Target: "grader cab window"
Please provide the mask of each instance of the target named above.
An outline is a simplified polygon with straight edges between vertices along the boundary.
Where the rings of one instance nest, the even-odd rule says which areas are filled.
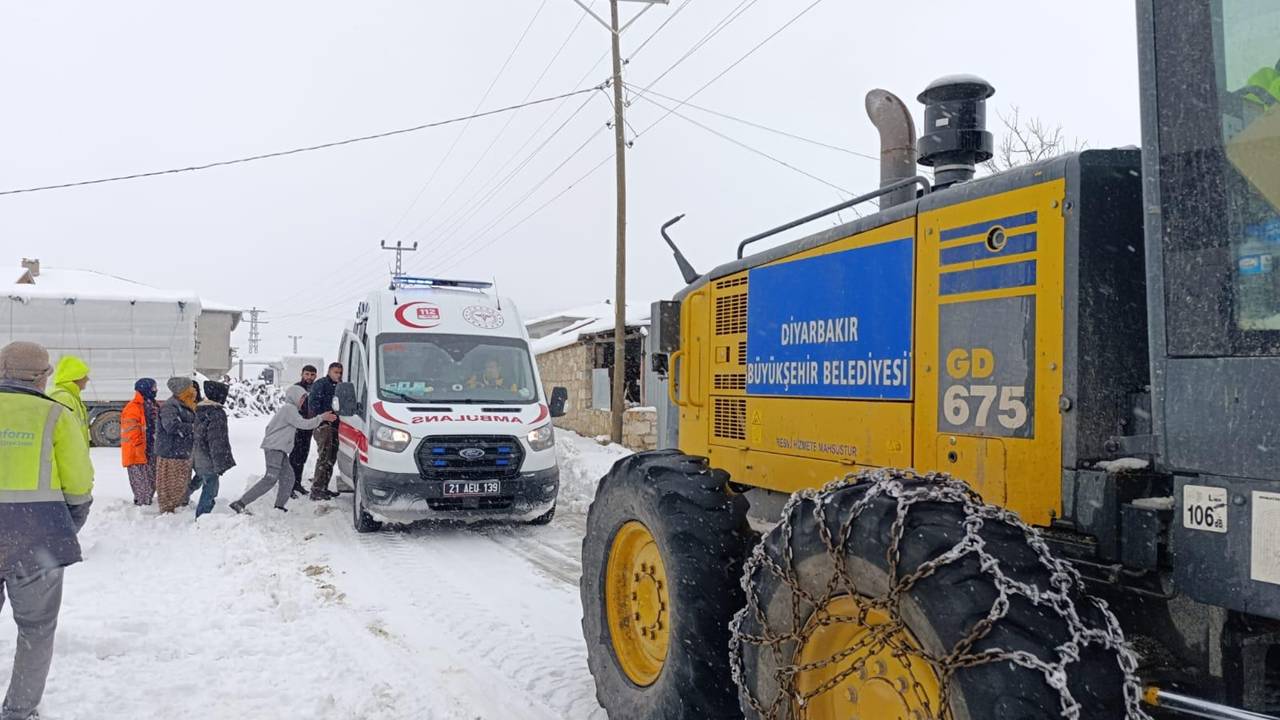
[[[1206,5],[1178,0],[1157,4],[1155,53],[1160,145],[1159,163],[1165,248],[1166,298],[1170,349],[1173,355],[1249,356],[1280,355],[1280,4],[1270,0],[1220,0],[1197,12]]]
[[[1230,169],[1226,184],[1228,232],[1232,242],[1236,283],[1235,323],[1244,331],[1280,331],[1280,66],[1280,5],[1271,0],[1238,0],[1224,3],[1221,32],[1214,38],[1218,47],[1221,106],[1222,136]]]

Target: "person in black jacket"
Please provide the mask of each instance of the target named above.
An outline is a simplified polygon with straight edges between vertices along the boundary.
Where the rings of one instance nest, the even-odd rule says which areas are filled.
[[[308,458],[311,443],[312,431],[298,429],[296,433],[293,449],[290,454],[289,459],[294,475],[293,495],[304,495],[308,492],[302,483],[302,474]],[[295,384],[309,393],[315,382],[318,372],[316,367],[309,364],[303,367],[300,381]],[[308,405],[301,410],[304,420],[312,417]]]
[[[195,510],[196,518],[213,510],[219,488],[219,477],[236,465],[229,439],[227,417],[223,405],[228,393],[228,386],[220,382],[206,381],[203,386],[206,399],[198,404],[195,415],[195,425],[192,458],[198,486],[203,488]]]
[[[320,424],[313,432],[317,447],[317,463],[311,486],[310,496],[312,500],[325,500],[335,498],[338,493],[331,492],[328,488],[337,454],[337,420]],[[343,366],[335,361],[329,365],[327,375],[316,381],[309,392],[308,401],[308,409],[311,417],[315,417],[331,411],[336,388],[343,378]]]
[[[172,377],[166,384],[172,395],[160,408],[157,436],[157,503],[161,513],[172,512],[185,501],[192,474],[192,453],[197,389],[191,379],[184,377]]]

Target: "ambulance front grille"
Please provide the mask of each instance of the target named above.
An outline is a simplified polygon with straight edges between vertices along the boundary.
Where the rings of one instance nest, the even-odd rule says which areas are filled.
[[[454,436],[426,436],[415,453],[421,477],[432,480],[498,479],[518,476],[525,453],[521,444],[514,436]]]
[[[713,408],[713,437],[729,440],[746,440],[746,400],[742,398],[733,398],[715,397]]]

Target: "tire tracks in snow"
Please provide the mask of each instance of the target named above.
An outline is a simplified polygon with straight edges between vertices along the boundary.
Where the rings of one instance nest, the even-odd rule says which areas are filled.
[[[557,522],[546,528],[504,528],[428,527],[357,536],[345,520],[350,511],[332,513],[326,525],[328,561],[337,570],[333,582],[343,587],[354,607],[362,607],[386,633],[399,638],[419,654],[443,655],[450,678],[477,685],[491,715],[476,707],[477,718],[575,719],[603,720],[605,716],[596,701],[580,631],[580,607],[577,592],[578,561],[561,548],[537,540],[540,531],[550,531],[563,547],[574,530]],[[425,662],[425,685],[443,680],[438,657],[433,665]]]

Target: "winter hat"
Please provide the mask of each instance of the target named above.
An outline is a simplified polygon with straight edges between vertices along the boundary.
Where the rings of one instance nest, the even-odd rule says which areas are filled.
[[[78,381],[89,377],[90,371],[88,366],[81,358],[71,355],[65,355],[57,363],[53,379],[54,383],[59,385]]]
[[[209,380],[203,383],[204,393],[207,399],[220,404],[224,403],[228,394],[228,386],[223,383]]]
[[[154,400],[156,396],[158,387],[156,381],[150,378],[142,378],[135,382],[134,389],[146,399]]]
[[[23,341],[15,341],[0,349],[0,379],[15,380],[25,382],[36,382],[47,377],[51,370],[48,352],[39,344]]]
[[[193,388],[194,384],[190,378],[182,377],[172,377],[166,382],[167,387],[172,394],[176,396],[180,394],[188,389]]]

